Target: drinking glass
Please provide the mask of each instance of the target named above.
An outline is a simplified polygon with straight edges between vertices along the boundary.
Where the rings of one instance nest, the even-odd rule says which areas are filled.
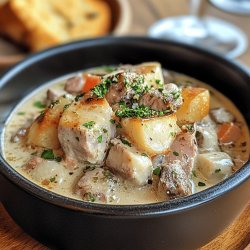
[[[238,27],[230,23],[214,17],[204,16],[204,13],[206,9],[207,1],[205,0],[190,0],[190,14],[186,16],[182,16],[170,17],[160,20],[151,26],[148,33],[150,37],[160,38],[164,38],[194,45],[219,53],[230,58],[234,58],[239,56],[247,49],[248,43],[245,33],[241,31]]]

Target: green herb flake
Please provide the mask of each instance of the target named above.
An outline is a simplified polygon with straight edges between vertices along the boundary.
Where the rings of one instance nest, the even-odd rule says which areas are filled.
[[[120,103],[120,105],[119,109],[115,111],[116,116],[120,118],[133,117],[146,118],[160,116],[171,113],[171,109],[167,109],[163,111],[158,111],[154,110],[149,107],[145,106],[142,105],[135,108],[131,108],[127,106],[123,103]]]
[[[175,151],[173,151],[173,155],[178,156],[179,156],[179,153]]]
[[[207,185],[203,182],[198,182],[198,186],[202,187]]]
[[[103,132],[106,133],[108,132],[108,130],[104,128],[103,127]]]
[[[150,157],[145,153],[141,153],[141,156],[148,157]]]
[[[170,134],[173,138],[174,137],[176,136],[176,132],[170,132]]]
[[[55,158],[54,154],[52,149],[46,149],[48,150],[44,150],[41,155],[41,158],[49,160],[54,160]]]
[[[19,112],[16,114],[21,116],[26,114],[26,112]]]
[[[87,201],[94,202],[96,201],[96,199],[95,195],[89,192],[87,193],[86,194],[85,192],[84,197]]]
[[[196,171],[193,170],[192,173],[194,177],[197,177]]]
[[[155,80],[156,84],[160,84],[162,82],[158,79]]]
[[[62,161],[62,157],[58,156],[54,158],[56,160],[54,161],[61,162]]]
[[[116,128],[122,128],[121,124],[120,123],[116,125]]]
[[[156,175],[158,175],[159,176],[161,172],[161,167],[160,166],[158,167],[153,170],[153,174]]]
[[[217,173],[221,172],[221,169],[217,169],[216,168],[215,173]]]
[[[98,98],[102,98],[106,95],[111,84],[112,83],[110,79],[104,79],[101,83],[97,85],[91,90],[93,94],[94,93]]]
[[[123,144],[128,146],[131,147],[132,145],[130,142],[125,139],[121,138],[121,141]]]
[[[75,100],[76,102],[80,100],[79,99],[85,95],[85,93],[82,93],[78,95],[75,97]]]
[[[115,124],[115,120],[114,119],[110,119],[110,123],[113,124]]]
[[[100,134],[97,138],[98,143],[101,143],[103,140],[102,134],[101,136]]]
[[[63,111],[64,110],[65,111],[70,105],[71,104],[68,104],[64,105]]]
[[[48,160],[54,160],[58,162],[61,162],[62,158],[59,156],[55,156],[53,150],[51,149],[47,149],[43,151],[41,155],[41,158]]]
[[[50,182],[55,182],[56,178],[56,176],[52,177],[48,180],[50,180]]]
[[[40,101],[36,101],[32,104],[37,108],[42,109],[46,108],[46,105],[44,104]]]
[[[93,127],[96,123],[95,121],[91,121],[87,122],[81,125],[89,129]]]

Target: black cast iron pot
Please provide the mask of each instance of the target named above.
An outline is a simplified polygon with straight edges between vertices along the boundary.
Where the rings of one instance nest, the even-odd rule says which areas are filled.
[[[0,199],[7,211],[22,228],[36,239],[51,247],[65,249],[194,249],[205,244],[222,232],[239,214],[250,199],[250,166],[249,162],[228,179],[213,187],[199,193],[183,198],[168,202],[146,205],[121,206],[94,204],[87,203],[64,197],[50,192],[28,181],[9,166],[1,156],[0,179]],[[146,61],[160,61],[165,68],[189,75],[210,84],[230,98],[242,112],[249,126],[250,123],[250,80],[248,71],[237,64],[214,54],[189,46],[167,41],[128,37],[118,38],[107,37],[101,39],[76,42],[51,49],[31,56],[12,68],[2,76],[0,83],[1,88],[0,97],[1,102],[14,102],[32,89],[54,78],[86,68],[101,65],[127,63],[134,64]]]

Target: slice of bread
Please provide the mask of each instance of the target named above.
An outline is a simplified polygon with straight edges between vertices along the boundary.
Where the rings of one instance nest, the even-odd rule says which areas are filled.
[[[111,12],[107,3],[102,0],[9,0],[9,2],[0,8],[0,12],[8,10],[8,14],[4,17],[0,17],[0,31],[8,35],[14,39],[29,46],[33,51],[42,49],[53,45],[83,38],[89,38],[104,35],[108,33],[111,25]],[[11,26],[10,23],[14,23],[15,24]]]

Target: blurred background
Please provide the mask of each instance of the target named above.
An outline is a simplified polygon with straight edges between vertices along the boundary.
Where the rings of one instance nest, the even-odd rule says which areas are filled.
[[[180,0],[176,1],[166,0],[55,0],[0,0],[0,69],[5,69],[31,53],[61,44],[76,40],[92,38],[109,35],[119,36],[124,35],[141,35],[174,40],[199,46],[231,58],[235,58],[250,66],[250,55],[248,43],[250,36],[250,0]]]

